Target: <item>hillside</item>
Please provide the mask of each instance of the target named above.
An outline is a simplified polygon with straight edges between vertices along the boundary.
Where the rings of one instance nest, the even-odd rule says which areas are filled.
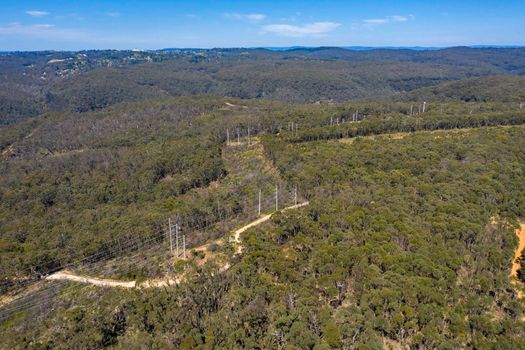
[[[399,97],[394,98],[398,100],[411,101],[454,101],[477,102],[515,102],[520,103],[525,101],[525,77],[517,76],[491,76],[489,77],[472,78],[452,82],[448,82],[434,86],[418,89]]]
[[[488,74],[490,71],[478,69],[467,69],[429,64],[412,63],[360,62],[356,63],[311,61],[270,61],[247,61],[231,63],[203,62],[199,63],[177,62],[166,62],[126,67],[119,69],[99,70],[63,80],[50,87],[46,97],[46,102],[52,110],[70,110],[72,105],[78,112],[103,107],[112,103],[111,98],[118,102],[144,99],[148,96],[205,94],[217,96],[226,96],[245,99],[262,98],[299,103],[332,100],[337,102],[391,95],[396,92],[437,84],[446,80],[458,79],[474,75]]]
[[[72,348],[266,348],[418,347],[423,348],[523,348],[523,304],[517,297],[520,286],[509,277],[517,239],[513,229],[525,215],[525,127],[525,112],[511,102],[433,102],[423,114],[410,114],[412,103],[377,101],[338,104],[298,105],[260,100],[238,100],[208,97],[166,97],[162,99],[125,103],[84,113],[52,113],[0,129],[2,148],[0,199],[2,303],[0,310],[3,348],[67,345]],[[189,250],[186,259],[170,254],[168,218],[181,225]],[[274,214],[269,220],[253,226],[250,221],[295,202],[294,193],[311,205]],[[122,289],[82,283],[89,279],[139,287]],[[81,276],[69,282],[45,277],[56,272]],[[257,212],[259,189],[262,197],[262,215]],[[247,224],[234,239],[230,235]]]
[[[523,328],[518,320],[522,314],[522,307],[508,284],[510,264],[516,242],[513,228],[492,222],[490,218],[495,216],[513,221],[524,213],[524,187],[519,182],[524,173],[524,155],[521,150],[524,128],[471,129],[464,132],[420,133],[387,137],[358,139],[353,142],[315,142],[295,144],[292,148],[273,136],[266,139],[269,153],[285,177],[297,179],[303,188],[312,188],[312,208],[300,218],[285,218],[252,245],[254,259],[263,267],[273,262],[277,267],[271,271],[279,281],[293,281],[296,304],[284,314],[302,313],[302,322],[292,323],[291,327],[302,327],[304,335],[312,321],[311,309],[318,307],[332,317],[324,324],[323,339],[335,348],[358,341],[379,348],[395,341],[396,347],[451,348],[496,347],[495,337],[503,348],[520,349]],[[254,257],[269,246],[292,253],[284,261],[273,256]],[[305,347],[308,339],[293,339],[299,348]],[[497,309],[508,304],[507,312]]]

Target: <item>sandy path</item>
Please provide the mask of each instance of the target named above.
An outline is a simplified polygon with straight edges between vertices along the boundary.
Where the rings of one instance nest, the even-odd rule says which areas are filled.
[[[181,278],[171,279],[155,279],[147,280],[141,283],[137,283],[136,281],[123,281],[90,277],[86,276],[81,276],[67,270],[63,270],[50,275],[46,277],[46,280],[65,280],[72,281],[106,287],[135,288],[153,288],[166,287],[172,285],[178,284],[181,282]],[[239,255],[242,251],[242,246],[240,238],[240,235],[251,228],[259,225],[269,220],[276,212],[262,216],[262,217],[234,231],[230,241],[237,245],[236,252]],[[282,212],[310,205],[308,201],[299,204],[287,207],[281,210]],[[209,242],[208,244],[195,248],[196,251],[206,251],[210,244]],[[222,272],[227,270],[231,265],[227,263],[219,269]]]
[[[111,279],[105,279],[82,276],[76,274],[68,271],[61,271],[46,277],[46,280],[65,280],[72,281],[106,287],[136,288],[155,288],[164,287],[181,283],[180,282],[180,279],[155,279],[147,280],[139,284],[135,281],[123,281]]]
[[[109,287],[114,287],[133,288],[137,285],[135,281],[131,281],[127,282],[109,279],[91,278],[93,277],[80,276],[68,271],[64,270],[50,275],[46,277],[46,280],[66,280],[84,283],[87,283],[95,285]]]
[[[5,161],[14,150],[14,144],[11,144],[2,151],[2,159],[3,157]]]
[[[275,212],[264,216],[254,221],[249,224],[242,227],[235,231],[231,241],[238,244],[237,253],[242,253],[242,246],[240,240],[240,234],[255,226],[259,225],[267,221],[272,217]],[[295,209],[309,205],[308,201],[302,203],[287,207],[281,210],[284,211]]]
[[[229,107],[235,107],[248,108],[247,106],[241,105],[236,105],[229,102],[225,102],[225,105]]]
[[[236,252],[238,254],[242,253],[242,245],[240,239],[240,234],[253,227],[261,224],[267,221],[272,217],[273,213],[264,216],[254,221],[249,224],[242,227],[235,231],[233,236],[229,240],[237,245]]]
[[[522,223],[519,229],[516,229],[516,234],[519,240],[518,246],[515,251],[514,260],[513,258],[511,272],[512,283],[517,286],[519,282],[518,283],[517,277],[517,273],[521,266],[519,261],[522,252],[525,248],[525,223]],[[520,299],[525,297],[525,294],[520,290],[518,290],[517,293]]]
[[[137,285],[138,288],[158,288],[165,287],[178,284],[182,281],[181,280],[180,278],[174,279],[176,280],[171,279],[167,278],[169,279],[157,279],[147,280]]]

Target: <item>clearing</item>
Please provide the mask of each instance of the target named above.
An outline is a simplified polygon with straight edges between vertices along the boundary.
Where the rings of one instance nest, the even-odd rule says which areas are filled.
[[[477,127],[449,129],[427,130],[421,130],[410,132],[405,132],[387,133],[371,135],[363,136],[347,137],[336,140],[342,143],[349,144],[353,144],[356,139],[381,139],[400,140],[412,135],[416,135],[420,133],[429,134],[435,134],[434,139],[446,138],[452,136],[452,134],[462,134],[467,133],[474,130],[484,129],[501,128],[524,127],[525,125],[500,125],[496,126],[491,126]]]

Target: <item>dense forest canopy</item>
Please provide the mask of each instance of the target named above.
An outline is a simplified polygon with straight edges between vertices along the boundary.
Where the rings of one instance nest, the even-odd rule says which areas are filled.
[[[396,98],[407,101],[454,101],[477,102],[516,102],[520,103],[525,101],[525,77],[521,76],[491,76],[485,77],[467,79],[445,83],[430,87],[415,90]]]

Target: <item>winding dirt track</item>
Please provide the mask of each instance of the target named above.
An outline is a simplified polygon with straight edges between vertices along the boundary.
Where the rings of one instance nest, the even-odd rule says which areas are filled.
[[[240,107],[244,109],[248,108],[248,107],[243,105],[239,105],[233,104],[229,102],[225,102],[225,105],[229,107]]]
[[[111,279],[104,279],[85,276],[81,276],[67,270],[63,270],[50,275],[46,277],[46,280],[65,280],[89,284],[106,287],[133,288],[155,288],[164,287],[180,283],[181,279],[180,278],[174,279],[157,279],[147,280],[139,284],[135,281],[122,281]],[[237,244],[236,253],[239,254],[242,252],[242,246],[240,238],[241,234],[251,228],[259,225],[269,220],[276,212],[262,216],[262,217],[234,231],[230,241]],[[279,210],[282,212],[302,207],[309,205],[309,202],[304,202]],[[231,265],[227,263],[221,268],[221,272],[227,270]],[[195,250],[200,250],[198,246]]]
[[[255,226],[259,225],[269,220],[276,212],[272,213],[264,216],[242,227],[235,231],[231,241],[238,244],[236,253],[240,254],[242,251],[242,245],[240,239],[240,234]],[[308,201],[302,203],[287,207],[281,210],[282,212],[290,210],[295,209],[309,205]]]
[[[515,255],[512,264],[511,274],[512,282],[515,286],[518,286],[517,273],[520,268],[520,259],[522,251],[525,249],[525,223],[522,223],[519,229],[516,229],[516,235],[518,236],[519,240],[518,246],[515,251]],[[519,289],[517,290],[518,298],[522,299],[525,297],[525,293],[524,293]]]
[[[84,283],[89,283],[95,285],[110,287],[114,287],[133,288],[136,286],[136,281],[126,282],[108,279],[103,279],[81,276],[75,274],[66,270],[52,274],[46,277],[47,280],[66,280]]]

